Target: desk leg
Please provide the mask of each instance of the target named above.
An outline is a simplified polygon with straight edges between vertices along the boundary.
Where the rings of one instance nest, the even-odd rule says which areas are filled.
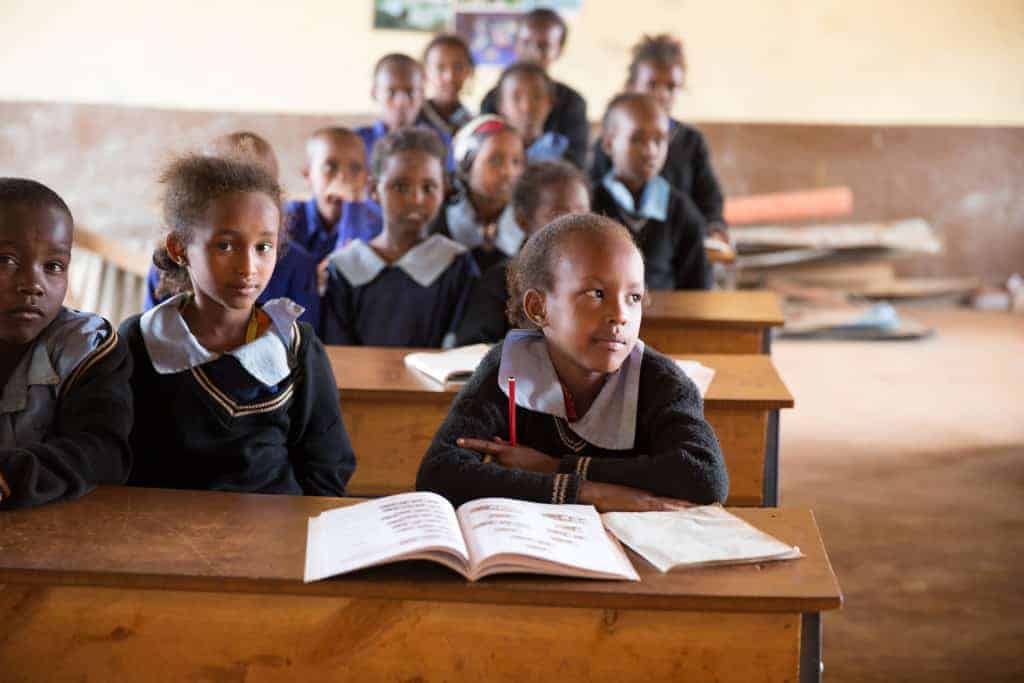
[[[822,629],[820,612],[802,613],[801,636],[799,683],[820,683],[822,670],[821,662],[822,642]]]
[[[762,342],[762,354],[770,354],[771,349],[772,333],[773,335],[772,328],[764,328]]]
[[[766,431],[766,445],[764,465],[763,490],[763,507],[778,507],[779,501],[779,410],[775,409],[768,413]]]

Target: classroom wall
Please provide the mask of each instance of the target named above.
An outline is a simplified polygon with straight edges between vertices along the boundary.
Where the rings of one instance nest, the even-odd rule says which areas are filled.
[[[856,198],[852,220],[887,220],[919,216],[929,221],[947,246],[943,254],[899,262],[898,272],[910,275],[976,275],[996,284],[1014,272],[1024,272],[1024,127],[838,125],[834,124],[769,124],[698,122],[711,146],[713,162],[728,196],[849,184]],[[280,157],[283,183],[293,195],[307,192],[300,174],[304,139],[314,128],[333,123],[355,125],[367,121],[367,117],[187,111],[63,103],[0,102],[0,175],[7,173],[38,178],[50,184],[68,199],[78,221],[104,233],[129,237],[156,237],[159,221],[155,180],[160,166],[174,153],[200,146],[204,141],[233,130],[249,128],[268,138]]]
[[[594,119],[621,84],[631,43],[643,32],[671,30],[685,37],[691,62],[689,89],[680,102],[679,115],[700,121],[1003,125],[1024,125],[1024,4],[1019,0],[870,0],[762,1],[756,0],[585,0],[583,10],[574,18],[567,52],[554,74],[578,87],[588,100]],[[32,2],[28,0],[0,1],[0,100],[84,102],[206,110],[355,114],[371,111],[369,65],[383,52],[399,50],[418,54],[427,39],[423,33],[372,31],[372,0],[306,0],[288,3],[262,3],[246,0],[152,3],[112,0]],[[494,69],[481,70],[469,99],[475,103],[494,79]]]

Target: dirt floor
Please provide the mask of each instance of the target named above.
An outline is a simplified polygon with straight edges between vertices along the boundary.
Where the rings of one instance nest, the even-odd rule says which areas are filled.
[[[795,397],[797,408],[781,413],[781,504],[813,508],[845,597],[844,609],[824,616],[825,681],[1024,681],[1024,580],[1015,562],[1024,560],[1024,316],[916,306],[900,309],[904,316],[936,328],[934,337],[912,342],[775,341],[772,352],[777,367]]]

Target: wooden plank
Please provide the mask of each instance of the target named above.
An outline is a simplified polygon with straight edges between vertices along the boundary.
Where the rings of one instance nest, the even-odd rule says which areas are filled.
[[[5,680],[133,680],[145,671],[147,680],[287,680],[291,681],[378,680],[440,681],[449,680],[522,681],[526,680],[607,681],[638,680],[795,681],[798,672],[800,622],[797,614],[710,613],[464,604],[338,597],[225,594],[77,587],[9,586],[0,593],[0,658]]]
[[[853,212],[853,192],[847,185],[807,190],[769,193],[728,198],[724,206],[724,218],[730,225],[796,221],[844,216]]]
[[[103,486],[81,499],[27,510],[5,511],[0,550],[0,584],[64,585],[235,593],[318,595],[350,598],[479,603],[549,607],[563,606],[607,609],[704,610],[739,612],[805,612],[838,608],[842,598],[812,515],[807,509],[734,509],[735,513],[765,531],[803,550],[805,559],[759,565],[701,569],[664,574],[632,555],[642,582],[589,581],[528,576],[494,577],[472,584],[447,569],[428,563],[400,563],[312,584],[302,583],[307,518],[321,511],[358,502],[354,499],[281,496]]]

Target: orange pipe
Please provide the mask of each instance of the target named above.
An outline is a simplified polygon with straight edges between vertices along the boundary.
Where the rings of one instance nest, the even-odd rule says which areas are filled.
[[[727,199],[724,208],[724,218],[728,224],[733,225],[794,221],[835,217],[851,214],[853,209],[853,193],[849,187],[841,186],[811,190],[762,194]]]

